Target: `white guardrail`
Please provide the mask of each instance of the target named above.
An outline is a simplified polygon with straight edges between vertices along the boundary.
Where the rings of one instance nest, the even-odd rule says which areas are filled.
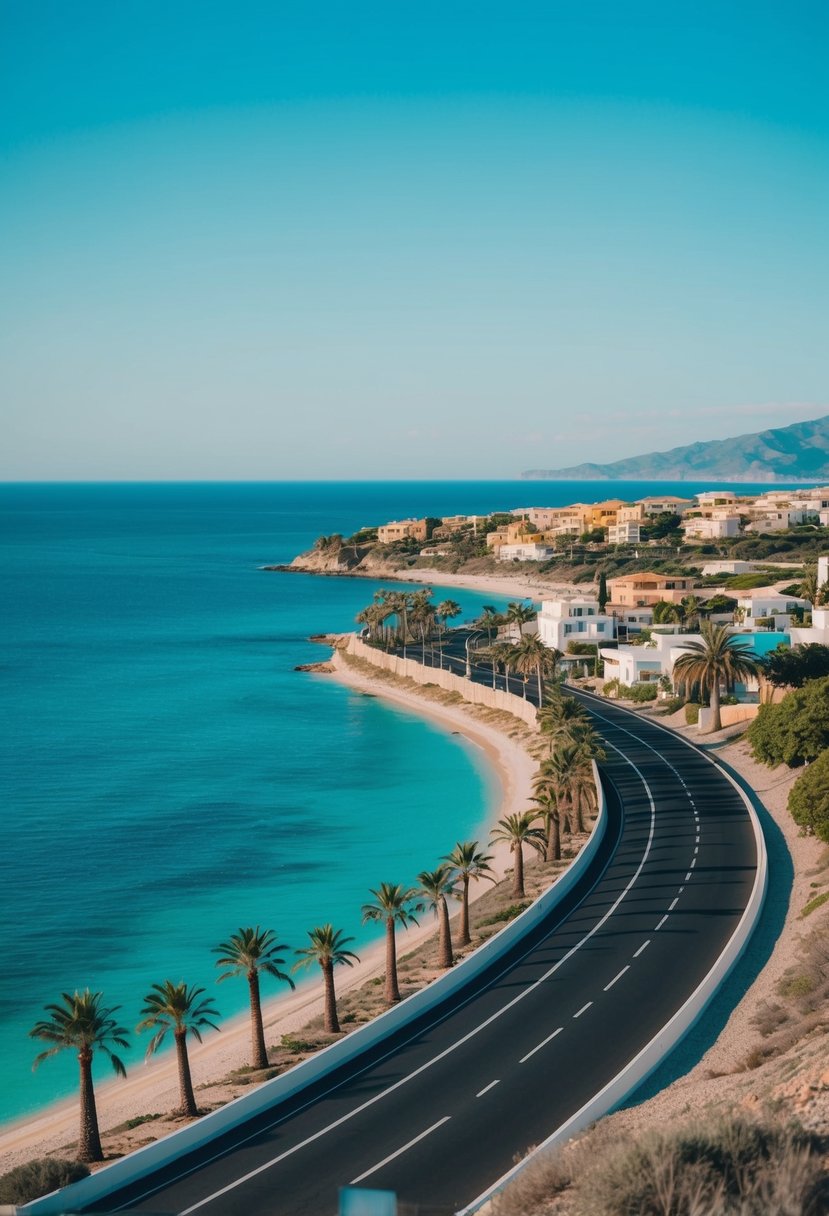
[[[345,1064],[451,997],[498,960],[552,911],[566,897],[590,865],[607,830],[607,810],[603,787],[594,761],[593,770],[597,791],[598,813],[591,836],[572,863],[532,905],[453,968],[416,993],[287,1072],[170,1135],[140,1149],[72,1185],[20,1207],[20,1216],[53,1216],[84,1207],[136,1182],[270,1109]]]
[[[488,1211],[492,1199],[498,1194],[540,1155],[565,1143],[596,1120],[618,1108],[666,1058],[697,1020],[742,954],[759,920],[765,897],[768,879],[768,857],[761,825],[755,809],[747,795],[730,773],[715,759],[663,724],[651,723],[704,755],[736,789],[746,806],[754,835],[757,854],[757,867],[753,889],[743,914],[732,936],[712,968],[687,1000],[650,1042],[594,1097],[522,1160],[455,1216],[470,1216]]]

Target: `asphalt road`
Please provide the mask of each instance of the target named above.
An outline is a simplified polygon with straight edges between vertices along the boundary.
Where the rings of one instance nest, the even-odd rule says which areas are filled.
[[[163,1172],[96,1205],[97,1210],[127,1210],[213,1216],[334,1216],[339,1186],[351,1184],[394,1190],[402,1202],[420,1205],[421,1216],[443,1216],[458,1211],[512,1166],[515,1157],[565,1123],[645,1046],[703,979],[735,929],[753,888],[756,860],[753,834],[742,799],[708,759],[680,740],[614,706],[588,704],[609,756],[602,768],[611,820],[607,840],[589,877],[521,949],[478,982],[459,1004],[438,1010],[356,1064]]]

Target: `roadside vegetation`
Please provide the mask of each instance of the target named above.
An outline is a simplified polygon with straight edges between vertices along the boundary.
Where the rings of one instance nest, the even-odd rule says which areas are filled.
[[[562,1150],[538,1155],[493,1204],[494,1216],[773,1216],[821,1216],[829,1203],[829,1178],[824,1167],[824,1146],[820,1138],[794,1125],[712,1116],[643,1132],[631,1138],[619,1138],[605,1122]]]

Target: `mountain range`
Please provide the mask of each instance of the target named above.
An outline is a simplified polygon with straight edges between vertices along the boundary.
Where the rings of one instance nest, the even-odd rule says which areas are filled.
[[[533,469],[520,475],[525,479],[583,480],[664,480],[668,481],[721,479],[736,482],[829,482],[829,415],[818,419],[721,440],[701,442],[603,464],[588,463],[561,469]]]

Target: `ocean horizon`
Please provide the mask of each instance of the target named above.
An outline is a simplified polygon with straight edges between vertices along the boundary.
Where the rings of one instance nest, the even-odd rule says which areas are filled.
[[[474,513],[609,497],[692,491],[702,483],[520,482],[73,482],[0,484],[0,553],[3,565],[0,726],[6,832],[1,862],[0,944],[6,957],[0,989],[0,1122],[27,1116],[75,1093],[77,1063],[68,1051],[31,1072],[38,1044],[27,1036],[46,1004],[77,988],[100,989],[132,1030],[148,985],[168,978],[205,986],[226,1018],[247,1009],[243,982],[215,987],[214,947],[243,924],[271,926],[292,949],[305,944],[307,930],[328,919],[354,937],[357,950],[379,936],[360,922],[360,906],[380,881],[409,882],[488,818],[498,790],[480,750],[423,719],[294,668],[323,656],[309,635],[347,629],[380,584],[370,580],[264,572],[262,566],[288,562],[319,536],[417,514]],[[510,598],[447,587],[467,617]],[[146,1044],[133,1034],[127,1065],[139,1068]],[[98,1083],[110,1076],[102,1058],[95,1065]],[[770,487],[718,482],[747,492]],[[280,990],[265,983],[266,1000]]]

